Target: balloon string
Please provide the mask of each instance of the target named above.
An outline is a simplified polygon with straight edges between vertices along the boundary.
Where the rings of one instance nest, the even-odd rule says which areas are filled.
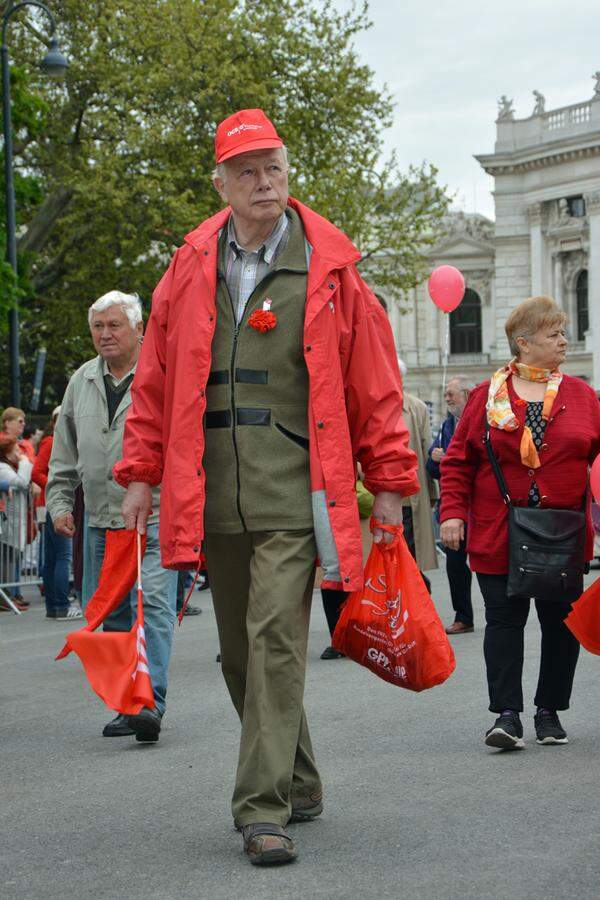
[[[447,371],[449,362],[450,344],[450,313],[446,311],[445,316],[446,322],[445,337],[443,355],[443,394],[445,394],[446,388]]]

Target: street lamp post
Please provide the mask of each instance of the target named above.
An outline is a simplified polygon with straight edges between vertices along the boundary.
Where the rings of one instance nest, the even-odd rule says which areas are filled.
[[[16,278],[17,274],[16,222],[13,172],[13,157],[11,112],[9,54],[6,40],[9,21],[14,13],[27,6],[35,7],[43,11],[50,21],[50,48],[41,63],[41,68],[49,75],[55,77],[63,75],[69,63],[60,51],[55,37],[56,23],[53,15],[45,4],[36,0],[25,0],[9,6],[2,18],[1,49],[3,120],[6,220],[7,242],[7,258]],[[18,304],[16,298],[9,315],[11,403],[15,406],[20,407],[19,320]]]

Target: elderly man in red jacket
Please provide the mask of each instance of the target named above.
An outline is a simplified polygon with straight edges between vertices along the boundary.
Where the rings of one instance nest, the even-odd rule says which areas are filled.
[[[127,527],[143,530],[151,505],[150,487],[162,481],[161,540],[163,565],[180,569],[196,565],[204,542],[220,639],[223,674],[243,727],[233,806],[234,823],[243,833],[245,850],[253,864],[289,861],[297,854],[285,827],[290,820],[308,820],[323,811],[322,789],[302,704],[310,607],[316,556],[325,569],[325,586],[352,591],[362,587],[361,538],[355,490],[355,459],[361,462],[367,488],[376,496],[374,514],[382,523],[402,523],[402,498],[418,491],[415,459],[402,418],[402,390],[392,335],[385,313],[355,268],[360,253],[336,227],[288,195],[287,152],[274,127],[261,110],[240,110],[217,128],[214,185],[227,207],[189,233],[157,288],[132,392],[133,404],[125,431],[123,460],[115,467],[115,478],[128,489],[122,512]]]

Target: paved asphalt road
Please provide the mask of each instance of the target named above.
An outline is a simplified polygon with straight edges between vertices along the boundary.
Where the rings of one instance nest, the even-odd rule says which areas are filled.
[[[488,713],[482,656],[482,606],[477,594],[477,631],[455,639],[458,669],[447,684],[418,696],[386,684],[348,660],[321,662],[318,655],[327,643],[325,621],[315,594],[305,703],[326,790],[326,812],[319,821],[290,827],[301,854],[295,865],[268,870],[251,867],[242,854],[240,838],[232,828],[229,810],[239,730],[214,658],[218,648],[210,595],[195,594],[204,614],[186,620],[176,634],[168,713],[158,746],[139,746],[134,739],[101,738],[102,725],[111,717],[87,687],[78,660],[51,661],[69,625],[46,620],[38,597],[25,616],[0,615],[0,727],[2,751],[0,889],[2,899],[133,900],[316,898],[382,898],[432,900],[467,898],[502,900],[585,900],[600,897],[599,745],[598,687],[600,660],[582,652],[572,709],[563,717],[572,739],[566,747],[538,747],[533,740],[531,704],[539,655],[539,630],[534,616],[528,626],[525,682],[527,750],[506,755],[485,748],[481,736],[494,718]],[[449,620],[449,602],[443,571],[434,574],[434,594],[443,620]]]

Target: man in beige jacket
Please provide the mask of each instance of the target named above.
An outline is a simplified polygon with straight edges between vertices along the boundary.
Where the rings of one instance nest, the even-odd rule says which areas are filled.
[[[73,510],[77,485],[83,485],[86,514],[85,544],[86,551],[83,606],[89,600],[97,585],[104,556],[107,531],[125,527],[120,510],[125,492],[114,480],[112,468],[121,457],[124,425],[131,402],[130,390],[141,346],[143,329],[141,304],[137,296],[111,291],[92,304],[89,311],[89,323],[97,357],[83,364],[72,376],[66,390],[55,432],[46,491],[46,503],[57,532],[71,537],[74,533]],[[104,727],[103,736],[114,737],[135,734],[139,741],[153,742],[158,739],[166,701],[167,679],[175,616],[177,573],[161,568],[158,534],[159,489],[155,488],[153,494],[153,512],[148,521],[147,547],[142,566],[146,645],[156,709],[143,709],[138,716],[128,718],[119,715]],[[131,596],[104,621],[105,630],[130,631],[135,613],[135,598]]]

